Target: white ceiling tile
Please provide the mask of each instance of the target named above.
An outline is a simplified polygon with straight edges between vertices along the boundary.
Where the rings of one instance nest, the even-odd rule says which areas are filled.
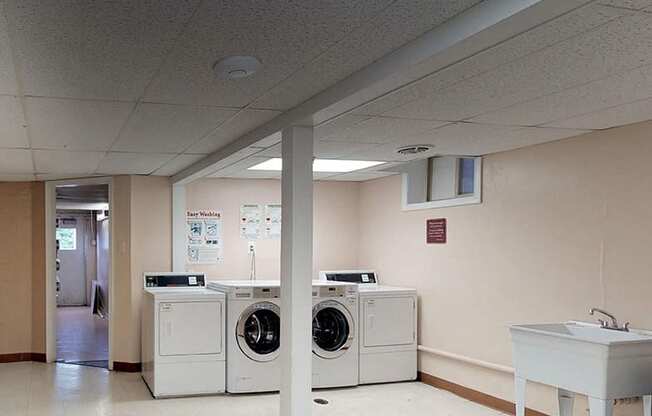
[[[644,65],[652,65],[652,43],[648,41],[652,36],[652,15],[641,13],[634,13],[611,21],[595,30],[573,38],[481,75],[461,82],[425,98],[414,101],[386,113],[391,116],[454,120],[462,120],[529,100]]]
[[[346,114],[315,127],[314,130],[314,136],[318,139],[322,139],[333,136],[345,134],[346,131],[353,126],[371,118],[370,116],[365,116],[350,114]]]
[[[243,135],[249,131],[281,114],[277,111],[248,109],[242,111],[214,131],[186,150],[187,153],[206,154],[213,152]]]
[[[532,100],[476,117],[471,121],[478,122],[517,125],[529,125],[552,124],[557,120],[564,120],[573,116],[585,114],[650,97],[652,97],[652,66],[646,66],[630,71],[617,74],[613,76]]]
[[[275,158],[281,157],[282,153],[282,148],[281,143],[279,143],[275,145],[267,148],[257,153],[256,152],[256,156],[262,156],[266,157]]]
[[[1,174],[0,172],[0,182],[24,182],[33,181],[37,179],[35,175],[31,174]]]
[[[269,147],[280,142],[282,138],[281,133],[282,132],[277,132],[275,133],[270,135],[258,141],[254,144],[254,147],[263,148]]]
[[[446,122],[439,121],[407,119],[390,117],[372,117],[354,125],[335,132],[327,137],[323,137],[322,140],[345,141],[349,141],[359,143],[385,143],[403,137],[408,137],[443,126]]]
[[[360,152],[377,146],[377,144],[364,143],[346,142],[327,141],[315,139],[314,148],[313,152],[316,158],[324,158],[328,159],[333,158],[341,158],[353,153]],[[280,143],[255,154],[256,156],[277,157],[282,157],[282,148]]]
[[[339,43],[289,77],[256,102],[255,105],[266,108],[287,109],[303,101],[359,69],[371,63],[402,45],[444,22],[464,10],[479,2],[478,0],[448,0],[442,1],[420,0],[400,0],[385,9],[377,16],[363,24]]]
[[[388,143],[377,145],[371,149],[367,149],[361,152],[355,152],[347,155],[347,159],[360,160],[396,162],[404,162],[427,157],[433,156],[437,154],[436,149],[429,150],[425,152],[414,155],[402,155],[397,153],[397,149],[403,145],[399,143]],[[416,141],[406,141],[404,145],[411,144],[428,144],[425,139],[417,138]]]
[[[0,94],[7,94],[14,95],[18,94],[18,89],[16,81],[15,67],[10,42],[7,20],[4,11],[4,3],[0,3],[3,7],[0,10]]]
[[[349,155],[350,158],[360,158],[364,160],[408,161],[436,155],[483,155],[561,139],[586,133],[586,130],[531,127],[521,127],[468,123],[456,123],[419,135],[392,143],[384,144],[363,152]],[[396,149],[400,146],[412,144],[427,144],[434,145],[433,149],[417,155],[402,156],[396,153]]]
[[[647,99],[601,110],[554,122],[545,126],[582,129],[604,129],[629,124],[640,122],[652,119],[652,99]]]
[[[103,175],[89,174],[63,174],[41,173],[37,173],[35,178],[39,181],[49,181],[60,180],[71,179],[86,178],[102,176]]]
[[[222,168],[207,176],[212,177],[221,177],[218,175],[227,175],[246,170],[250,167],[263,162],[269,159],[268,157],[249,156],[237,161],[233,162],[226,166]]]
[[[102,174],[109,174],[113,175],[122,174],[150,174],[161,167],[175,156],[171,154],[149,153],[132,153],[108,152],[99,164],[95,173]]]
[[[37,172],[41,173],[64,174],[90,174],[94,172],[105,153],[101,152],[82,151],[78,152],[55,150],[34,150],[33,154]]]
[[[628,14],[628,11],[594,4],[589,4],[495,46],[435,73],[393,93],[371,102],[355,110],[354,113],[361,114],[379,115],[406,103],[427,97],[434,92],[450,86],[460,81],[493,69],[544,48],[592,29],[618,17]],[[414,75],[415,79],[422,73],[434,70],[440,66],[436,57],[421,63],[410,70]]]
[[[171,176],[179,172],[194,163],[205,157],[205,155],[187,154],[181,154],[176,156],[154,172],[153,175],[166,176]]]
[[[328,177],[326,180],[331,181],[354,181],[359,182],[376,179],[393,175],[397,173],[385,172],[352,172]]]
[[[177,153],[182,152],[216,127],[222,124],[237,113],[237,110],[202,106],[189,106],[162,104],[140,103],[117,140],[111,150],[129,152],[146,152]]]
[[[32,174],[34,171],[32,160],[31,151],[26,149],[0,149],[0,174]]]
[[[58,149],[96,151],[105,151],[109,149],[127,119],[134,105],[130,103],[86,100],[58,99],[26,97],[25,104],[32,147],[43,149]]]
[[[640,10],[649,6],[652,4],[652,0],[600,0],[599,3],[605,5],[628,8],[636,10]]]
[[[19,148],[28,148],[29,144],[25,127],[25,121],[19,97],[9,96],[0,96],[0,148],[4,147]]]
[[[422,143],[427,143],[435,146],[434,150],[438,154],[481,155],[514,149],[531,145],[538,144],[578,135],[588,132],[584,130],[530,127],[520,127],[491,125],[475,123],[459,123],[444,127],[429,134],[424,134],[419,137]]]
[[[30,95],[85,98],[134,100],[141,95],[148,82],[160,65],[194,11],[199,0],[151,0],[116,2],[10,0],[7,9],[7,17],[12,23],[13,43],[20,66],[25,93]]]
[[[314,151],[315,157],[324,158],[342,158],[357,152],[363,152],[378,145],[376,144],[348,142],[325,141],[321,140],[314,143]]]
[[[147,100],[180,103],[192,103],[240,107],[249,103],[325,51],[336,41],[358,26],[363,21],[390,2],[386,0],[338,0],[326,2],[318,0],[306,0],[299,2],[261,2],[252,0],[233,2],[208,1],[203,3],[161,72],[148,89],[146,95]],[[262,63],[262,67],[254,76],[241,80],[220,80],[213,75],[212,67],[215,61],[227,56],[244,54],[256,56]]]

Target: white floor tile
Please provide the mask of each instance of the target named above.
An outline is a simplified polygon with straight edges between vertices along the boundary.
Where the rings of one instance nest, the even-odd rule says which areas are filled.
[[[225,416],[278,416],[279,394],[225,395],[154,400],[138,374],[117,373],[98,368],[61,364],[23,363],[0,364],[0,415],[7,416]],[[421,383],[413,382],[375,385],[315,391],[312,396],[329,400],[327,405],[313,404],[313,415],[318,416],[382,416],[389,415],[412,416],[422,415],[447,416],[499,416],[498,412]]]

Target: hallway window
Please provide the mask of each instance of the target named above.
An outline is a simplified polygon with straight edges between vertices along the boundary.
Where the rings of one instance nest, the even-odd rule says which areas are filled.
[[[76,250],[76,228],[58,228],[56,231],[56,239],[59,240],[59,250]]]

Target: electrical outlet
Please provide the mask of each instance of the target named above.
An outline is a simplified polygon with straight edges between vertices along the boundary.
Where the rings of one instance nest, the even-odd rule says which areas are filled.
[[[250,254],[255,252],[255,242],[253,241],[249,241],[248,244],[248,253]]]

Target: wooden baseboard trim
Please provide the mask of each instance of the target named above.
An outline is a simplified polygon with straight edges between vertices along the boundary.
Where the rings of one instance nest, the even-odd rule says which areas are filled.
[[[31,361],[46,363],[46,354],[44,353],[31,353]]]
[[[45,354],[43,353],[25,352],[21,353],[0,354],[0,363],[5,363],[20,362],[31,361],[44,362],[46,361]]]
[[[114,361],[113,364],[113,371],[127,372],[136,373],[141,372],[141,363],[134,363]]]
[[[481,392],[428,374],[423,372],[418,372],[418,380],[433,387],[445,390],[466,399],[507,414],[515,415],[515,407],[514,403]],[[541,412],[532,409],[526,408],[525,416],[549,416]]]

